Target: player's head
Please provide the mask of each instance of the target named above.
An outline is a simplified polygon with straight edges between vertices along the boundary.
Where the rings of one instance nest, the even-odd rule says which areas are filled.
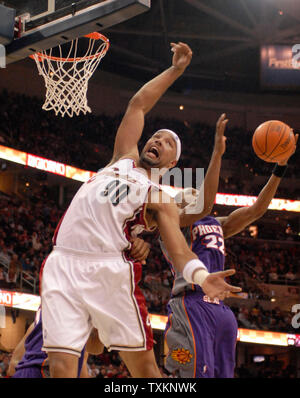
[[[154,168],[162,169],[164,168],[169,169],[175,166],[180,158],[181,152],[181,143],[179,138],[177,134],[170,130],[166,129],[160,129],[154,133],[152,137],[148,140],[143,149],[140,156],[140,162],[143,167],[147,169]]]

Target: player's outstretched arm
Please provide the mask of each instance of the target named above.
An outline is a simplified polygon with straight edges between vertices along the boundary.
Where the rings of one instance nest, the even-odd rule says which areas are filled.
[[[145,116],[154,106],[161,97],[167,90],[184,72],[186,68],[190,63],[192,58],[192,52],[189,46],[180,42],[177,44],[171,42],[171,51],[174,53],[172,61],[172,66],[147,83],[133,96],[128,105],[126,112],[118,129],[116,136],[112,162],[113,162],[125,156],[130,156],[135,159],[139,157],[137,145],[141,137],[144,126],[144,120]]]
[[[222,217],[218,218],[219,222],[221,223],[224,235],[224,238],[228,238],[232,236],[237,234],[243,230],[248,226],[264,215],[267,210],[269,206],[271,201],[274,197],[281,180],[281,178],[275,168],[272,175],[260,193],[255,203],[251,207],[243,208],[233,211],[230,215],[226,217]],[[295,149],[293,153],[286,159],[278,163],[278,166],[282,167],[287,166],[288,159],[292,156],[296,149],[296,145],[298,140],[298,135],[295,136],[296,140]]]
[[[199,284],[207,295],[212,299],[228,292],[238,292],[242,289],[230,285],[225,282],[224,278],[234,273],[234,269],[214,274],[209,274],[205,266],[192,251],[188,246],[186,241],[180,229],[178,210],[176,204],[167,199],[167,195],[160,192],[160,196],[159,201],[150,202],[146,207],[154,212],[160,235],[173,264],[177,271],[182,273],[184,278],[190,283]]]
[[[207,171],[204,182],[204,203],[198,203],[196,201],[187,208],[187,212],[180,214],[180,226],[184,227],[192,225],[193,223],[211,213],[212,208],[213,208],[218,188],[222,157],[226,149],[226,138],[224,134],[228,120],[226,118],[226,114],[222,114],[219,118],[216,125],[215,140],[212,156]],[[202,201],[202,195],[198,195],[198,201]],[[190,210],[193,213],[187,214]],[[201,209],[200,212],[196,209]]]

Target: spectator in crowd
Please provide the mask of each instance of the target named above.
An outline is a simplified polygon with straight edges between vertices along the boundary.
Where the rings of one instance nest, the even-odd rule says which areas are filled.
[[[11,355],[7,353],[1,352],[0,353],[0,372],[2,376],[2,377],[6,377],[7,375],[6,373],[8,369]]]
[[[7,287],[6,276],[4,270],[4,268],[1,264],[0,267],[0,290],[1,288],[5,288]]]

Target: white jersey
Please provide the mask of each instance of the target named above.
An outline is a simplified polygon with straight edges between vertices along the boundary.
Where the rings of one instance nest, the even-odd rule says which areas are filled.
[[[130,248],[129,237],[139,234],[144,230],[149,230],[145,218],[145,206],[150,188],[153,184],[142,169],[136,168],[135,163],[132,159],[122,159],[100,171],[81,187],[73,199],[68,209],[57,227],[53,240],[54,246],[92,253],[111,253],[120,252]]]

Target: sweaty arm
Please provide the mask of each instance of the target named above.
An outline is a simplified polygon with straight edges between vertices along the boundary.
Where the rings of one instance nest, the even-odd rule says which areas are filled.
[[[180,226],[183,227],[189,226],[200,219],[211,213],[212,208],[213,208],[218,188],[222,157],[226,148],[226,138],[224,134],[228,119],[226,119],[226,114],[222,114],[218,120],[216,127],[215,140],[213,152],[205,178],[204,183],[204,188],[203,207],[201,203],[197,204],[197,200],[202,202],[202,195],[199,194],[193,206],[195,209],[192,213],[188,214],[188,210],[180,215]],[[196,209],[202,209],[200,212]]]
[[[25,353],[25,342],[28,336],[33,330],[35,325],[32,323],[27,330],[25,334],[21,340],[17,345],[14,350],[12,355],[7,373],[8,376],[11,377],[13,376],[15,372],[15,368],[18,364],[24,355]]]
[[[223,231],[225,239],[237,234],[242,231],[248,226],[255,221],[263,216],[267,210],[270,203],[273,198],[280,183],[281,178],[272,175],[267,183],[260,193],[255,203],[251,206],[238,209],[232,212],[229,216],[217,218],[217,219],[221,224]]]
[[[141,137],[144,126],[145,115],[152,109],[161,97],[167,90],[183,73],[190,62],[192,57],[192,51],[186,44],[182,43],[176,44],[172,43],[173,58],[171,67],[170,67],[147,83],[133,96],[128,105],[127,109],[116,134],[112,163],[118,160],[126,155],[135,159],[139,157],[138,148],[138,143]]]
[[[240,288],[231,286],[224,281],[226,277],[234,274],[235,270],[230,270],[209,274],[205,266],[192,251],[188,246],[186,241],[180,229],[178,208],[169,197],[168,203],[165,193],[159,192],[159,200],[150,201],[147,206],[148,210],[154,212],[160,235],[169,254],[173,264],[177,271],[182,273],[184,278],[190,283],[195,283],[201,286],[204,292],[211,298],[217,297],[229,291],[236,292],[240,291]]]

